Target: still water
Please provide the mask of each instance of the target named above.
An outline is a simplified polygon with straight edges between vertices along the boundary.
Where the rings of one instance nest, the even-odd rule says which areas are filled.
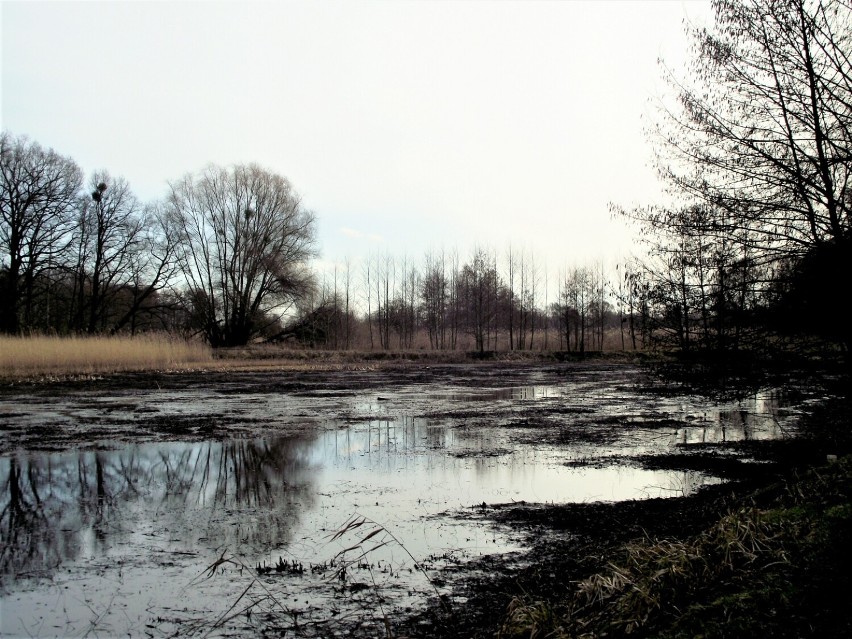
[[[514,429],[492,425],[473,429],[463,420],[398,415],[383,401],[352,398],[353,409],[374,418],[345,423],[332,419],[293,435],[211,441],[117,444],[100,449],[49,453],[23,450],[0,459],[0,536],[0,632],[5,636],[157,636],[255,632],[273,615],[289,628],[321,634],[359,616],[372,618],[417,607],[430,592],[449,592],[438,570],[486,554],[513,552],[522,548],[511,532],[474,518],[455,517],[459,512],[478,513],[490,504],[518,501],[561,503],[684,495],[719,479],[696,472],[647,470],[629,465],[566,463],[627,451],[669,450],[688,443],[784,437],[775,396],[763,395],[733,407],[690,404],[657,406],[667,419],[679,415],[673,427],[651,431],[620,426],[607,445],[556,446],[527,436],[520,445]],[[564,401],[565,387],[527,387],[479,393],[429,395],[423,401],[462,404],[503,401],[526,410],[543,402]],[[646,413],[625,417],[623,426],[649,419]]]

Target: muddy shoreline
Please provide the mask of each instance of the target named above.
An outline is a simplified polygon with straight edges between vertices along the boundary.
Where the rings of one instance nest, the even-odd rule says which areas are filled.
[[[189,373],[133,373],[47,383],[3,384],[0,388],[0,455],[75,450],[106,451],[130,443],[231,441],[262,436],[299,436],[310,430],[356,424],[380,416],[414,415],[436,422],[451,422],[460,433],[474,433],[487,427],[510,433],[513,442],[545,444],[558,451],[577,445],[613,453],[569,458],[563,464],[579,469],[595,466],[695,472],[719,478],[721,483],[703,486],[684,496],[568,504],[485,502],[456,510],[451,516],[487,529],[492,526],[511,531],[524,550],[443,566],[433,577],[445,587],[425,605],[387,618],[394,636],[493,637],[498,633],[509,603],[517,596],[536,597],[558,606],[578,581],[605,567],[625,542],[644,537],[685,537],[701,530],[741,500],[763,488],[780,485],[801,470],[847,450],[831,425],[844,422],[846,406],[840,399],[826,401],[828,391],[808,375],[806,380],[789,378],[785,392],[795,406],[795,419],[804,424],[794,436],[771,440],[683,441],[666,454],[650,454],[642,445],[626,455],[622,446],[649,441],[707,422],[707,414],[672,418],[651,407],[661,397],[693,396],[696,390],[663,380],[631,364],[601,361],[559,364],[488,362],[469,364],[429,364],[406,362],[320,371],[244,371],[213,370]],[[355,621],[314,628],[278,618],[252,626],[254,633],[283,632],[305,636],[387,634],[382,614],[375,613]],[[567,381],[583,385],[592,402],[535,396],[529,389],[557,387]],[[453,455],[498,460],[509,454],[504,444],[478,444]],[[191,410],[163,410],[172,393],[191,393],[196,402]],[[269,404],[269,411],[246,412],[245,407],[269,401],[287,397],[287,405]],[[370,407],[360,412],[352,408],[351,397],[367,398]],[[617,418],[600,415],[599,403],[607,404]],[[37,421],[28,417],[36,405],[40,410]],[[630,397],[630,405],[618,406],[621,397]],[[636,405],[638,398],[649,397],[648,405]],[[150,402],[154,390],[162,404]]]

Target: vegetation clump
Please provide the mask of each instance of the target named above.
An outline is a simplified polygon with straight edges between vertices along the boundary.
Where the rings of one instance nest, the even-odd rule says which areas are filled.
[[[579,582],[566,601],[553,604],[517,596],[510,604],[500,637],[562,637],[641,636],[677,637],[774,636],[849,636],[852,620],[842,599],[852,586],[852,556],[848,544],[852,527],[852,457],[847,457],[795,479],[755,494],[750,502],[728,512],[702,533],[685,539],[644,539],[625,544],[622,557],[609,563],[606,569]]]

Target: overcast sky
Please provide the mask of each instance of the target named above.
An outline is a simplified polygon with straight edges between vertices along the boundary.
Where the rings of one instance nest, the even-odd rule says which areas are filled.
[[[677,67],[686,59],[685,18],[703,25],[709,14],[707,3],[697,1],[449,2],[349,2],[2,2],[2,129],[25,135],[76,160],[87,174],[102,168],[126,178],[143,202],[164,196],[169,182],[209,164],[256,163],[286,176],[317,216],[319,246],[326,261],[379,252],[419,259],[431,248],[459,248],[464,259],[476,243],[504,253],[508,246],[533,251],[553,269],[599,260],[611,261],[630,251],[630,237],[608,212],[609,201],[627,206],[659,200],[660,187],[650,166],[651,154],[642,122],[653,112],[653,99],[665,92],[658,57]]]

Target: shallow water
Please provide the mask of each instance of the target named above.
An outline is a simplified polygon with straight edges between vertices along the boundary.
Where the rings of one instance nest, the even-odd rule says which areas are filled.
[[[568,464],[577,460],[611,459],[613,455],[664,452],[689,443],[786,436],[794,426],[780,396],[768,392],[734,405],[715,405],[697,398],[647,398],[598,385],[593,389],[564,384],[477,389],[429,388],[298,398],[263,393],[215,397],[195,391],[152,392],[148,399],[158,412],[177,415],[246,413],[263,420],[286,414],[289,425],[302,419],[306,426],[279,434],[216,441],[102,442],[98,450],[47,452],[24,450],[0,458],[2,549],[0,556],[0,632],[13,636],[167,634],[247,633],[272,623],[308,634],[325,632],[359,619],[371,624],[379,617],[419,606],[432,591],[449,592],[439,571],[478,556],[522,549],[509,530],[455,515],[513,501],[560,503],[686,495],[718,478],[696,472],[647,470],[625,465]],[[116,423],[130,419],[145,394],[137,391],[120,396],[86,398],[43,407],[42,419],[49,414],[71,421],[108,415]],[[565,427],[606,431],[607,438],[557,446],[542,433]],[[532,427],[524,421],[533,411],[560,408]],[[40,411],[32,409],[19,419],[37,421]],[[472,425],[472,419],[484,412],[494,419]]]

